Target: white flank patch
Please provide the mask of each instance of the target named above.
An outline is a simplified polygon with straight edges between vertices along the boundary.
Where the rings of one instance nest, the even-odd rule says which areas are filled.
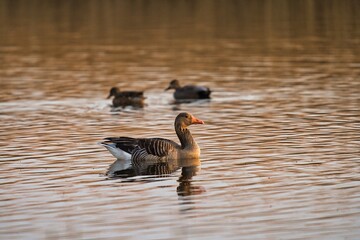
[[[130,161],[131,159],[131,154],[128,153],[116,147],[115,143],[98,143],[101,145],[105,147],[115,158],[119,160]]]

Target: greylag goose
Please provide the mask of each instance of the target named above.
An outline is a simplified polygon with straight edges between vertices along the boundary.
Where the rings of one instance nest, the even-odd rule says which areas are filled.
[[[174,125],[175,127],[175,131],[179,139],[181,144],[179,144],[171,140],[160,138],[142,138],[120,137],[109,137],[99,144],[106,148],[116,158],[125,162],[130,162],[133,168],[137,168],[140,173],[146,171],[151,166],[153,166],[158,163],[168,163],[177,165],[177,160],[186,159],[199,159],[200,155],[200,148],[192,136],[188,127],[193,124],[204,124],[204,122],[196,118],[189,113],[183,112],[176,117]]]
[[[211,91],[209,88],[201,86],[191,85],[186,85],[182,87],[180,85],[179,81],[175,79],[170,82],[169,86],[165,89],[166,91],[171,89],[175,90],[174,94],[174,98],[177,100],[182,100],[201,99],[209,99],[210,97]]]
[[[112,97],[114,97],[112,103],[113,103],[113,107],[124,107],[128,106],[143,107],[144,105],[144,99],[143,92],[139,91],[120,91],[118,87],[114,87],[110,89],[109,97],[108,95],[108,99]]]

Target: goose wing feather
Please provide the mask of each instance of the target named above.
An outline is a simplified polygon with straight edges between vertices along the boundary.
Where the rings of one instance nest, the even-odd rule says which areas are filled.
[[[109,141],[116,144],[116,147],[130,154],[133,152],[133,151],[137,146],[138,145],[137,140],[136,138],[124,137],[109,137],[104,139],[105,141]]]
[[[112,137],[104,139],[106,140],[115,143],[118,148],[131,154],[140,153],[145,154],[149,154],[158,157],[163,157],[168,155],[172,151],[180,147],[178,144],[171,140],[160,138],[140,138],[120,137]]]
[[[141,149],[145,149],[147,153],[158,157],[163,157],[168,155],[170,151],[172,151],[179,147],[179,145],[173,141],[167,139],[159,138],[140,138],[142,139],[138,139],[138,145]]]

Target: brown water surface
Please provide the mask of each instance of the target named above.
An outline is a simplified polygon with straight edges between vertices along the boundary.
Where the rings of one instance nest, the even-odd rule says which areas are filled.
[[[8,1],[0,1],[0,239],[7,239],[306,239],[359,239],[360,233],[360,1],[60,1]],[[189,111],[207,124],[191,126],[191,130],[201,149],[201,169],[190,164],[164,177],[154,176],[109,179],[104,175],[114,158],[98,142],[109,136],[162,137],[178,141],[173,129],[174,118],[181,111]],[[163,91],[174,77],[182,83],[194,83],[210,87],[213,91],[211,100],[175,105],[170,92]],[[145,90],[146,106],[142,109],[112,110],[106,97],[112,85],[128,90]]]

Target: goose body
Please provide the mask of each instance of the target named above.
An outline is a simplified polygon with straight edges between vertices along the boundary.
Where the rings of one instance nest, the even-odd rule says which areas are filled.
[[[139,91],[120,91],[118,87],[114,87],[110,89],[110,91],[109,96],[106,98],[110,99],[109,98],[113,97],[113,107],[123,107],[130,106],[139,107],[143,107],[144,105],[144,99],[143,92]]]
[[[210,97],[211,91],[209,88],[202,86],[190,85],[186,85],[182,87],[180,85],[179,81],[175,79],[171,81],[167,89],[164,90],[174,89],[174,98],[177,100],[181,100],[202,99],[209,99]]]
[[[140,172],[152,165],[160,163],[177,164],[176,160],[185,159],[195,159],[200,157],[200,149],[189,131],[188,126],[195,124],[204,124],[204,122],[196,118],[189,113],[183,112],[178,115],[175,120],[175,130],[180,142],[180,144],[168,139],[160,138],[143,138],[121,137],[110,137],[106,138],[100,144],[107,148],[114,157],[125,162],[130,162],[133,167],[139,169]]]

